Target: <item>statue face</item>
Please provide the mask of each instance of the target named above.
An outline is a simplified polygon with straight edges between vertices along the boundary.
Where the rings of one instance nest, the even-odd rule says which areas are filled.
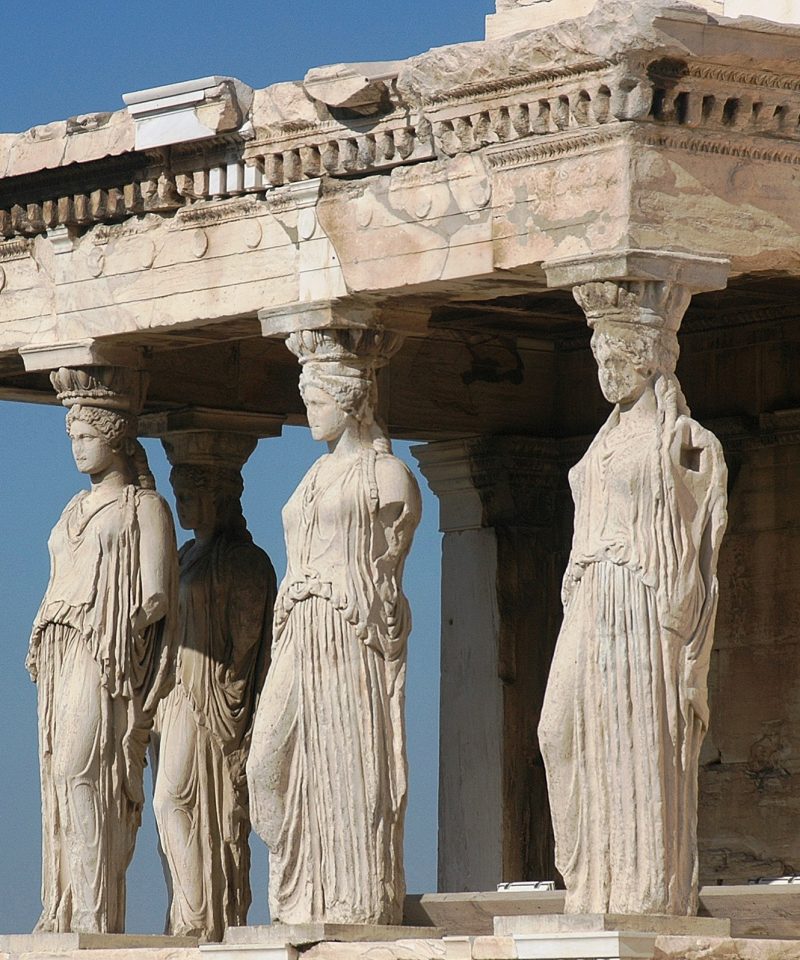
[[[641,364],[636,362],[619,339],[601,331],[595,331],[592,337],[591,345],[598,367],[598,377],[602,392],[607,401],[614,404],[629,404],[639,399],[652,379],[652,374],[641,370]]]
[[[119,455],[93,425],[76,418],[71,424],[69,430],[74,460],[79,471],[90,476],[102,473],[113,465]]]
[[[305,389],[304,396],[310,430],[313,438],[320,441],[332,441],[338,439],[344,431],[347,419],[347,415],[329,394],[314,386],[310,386]]]
[[[213,528],[216,521],[216,501],[213,491],[208,487],[199,487],[193,484],[173,484],[178,518],[181,528],[189,530]]]

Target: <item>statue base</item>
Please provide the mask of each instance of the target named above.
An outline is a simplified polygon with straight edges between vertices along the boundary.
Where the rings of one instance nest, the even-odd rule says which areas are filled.
[[[198,946],[199,940],[193,937],[135,934],[89,933],[60,933],[46,932],[42,933],[0,935],[0,953],[5,953],[12,957],[30,953],[65,953],[77,950],[119,950],[139,948],[160,949],[183,948],[194,948]]]
[[[730,921],[726,919],[653,915],[587,914],[569,915],[511,916],[494,918],[495,937],[511,937],[518,960],[622,960],[650,960],[654,957],[656,938],[660,936],[725,938],[730,936]]]
[[[200,945],[204,960],[297,960],[300,949],[322,942],[365,943],[386,943],[391,941],[440,939],[443,931],[434,927],[368,924],[344,924],[320,922],[302,924],[290,924],[276,923],[268,925],[233,927],[227,929],[222,943]]]

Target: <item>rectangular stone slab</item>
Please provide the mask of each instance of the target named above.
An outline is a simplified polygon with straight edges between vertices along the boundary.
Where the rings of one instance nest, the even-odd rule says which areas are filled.
[[[689,917],[653,915],[593,914],[551,915],[500,917],[495,918],[494,931],[496,936],[516,936],[609,932],[619,931],[658,935],[725,937],[730,936],[730,920],[721,918]]]
[[[655,952],[656,934],[635,931],[580,931],[524,935],[514,938],[519,960],[651,960]]]
[[[119,949],[142,948],[158,949],[173,948],[193,948],[198,946],[198,939],[192,937],[136,934],[60,933],[33,933],[23,934],[0,935],[0,952],[12,954],[49,952],[47,953],[61,953],[81,949]]]
[[[227,928],[223,945],[276,945],[283,944],[299,946],[328,941],[351,942],[381,942],[401,940],[439,938],[443,932],[436,927],[416,927],[391,925],[312,923],[304,924],[274,924]]]
[[[493,930],[493,917],[506,916],[544,914],[555,914],[563,912],[565,890],[548,891],[460,892],[407,895],[404,906],[404,918],[407,923],[418,925],[430,924],[443,928],[448,935],[490,935]]]

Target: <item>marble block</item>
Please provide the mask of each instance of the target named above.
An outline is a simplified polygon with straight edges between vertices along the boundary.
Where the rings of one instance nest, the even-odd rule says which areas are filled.
[[[441,936],[442,931],[431,927],[413,927],[394,925],[356,924],[341,924],[318,922],[291,924],[276,923],[268,925],[229,927],[222,943],[201,945],[205,960],[297,960],[299,950],[315,944],[336,942],[349,943],[386,943],[398,941],[431,940]]]
[[[418,925],[430,925],[442,928],[446,934],[455,937],[492,935],[494,918],[503,916],[563,913],[565,890],[543,890],[538,891],[491,891],[434,893],[407,895],[404,904],[404,923]]]
[[[725,937],[730,935],[730,922],[722,919],[689,917],[604,914],[576,914],[567,915],[499,917],[495,919],[495,937],[511,937],[514,943],[518,960],[591,960],[649,960],[654,956],[656,938],[663,935]]]
[[[293,946],[302,946],[322,942],[361,942],[365,941],[382,942],[402,940],[439,938],[443,933],[432,927],[416,927],[396,925],[348,924],[313,922],[302,924],[275,924],[234,927],[227,928],[222,946],[289,944]],[[210,946],[203,949],[210,950]]]
[[[494,936],[513,936],[533,934],[554,934],[584,932],[604,932],[617,931],[646,933],[655,935],[725,937],[730,936],[730,920],[724,918],[654,915],[610,914],[554,914],[552,915],[506,916],[496,917],[494,923]]]
[[[197,938],[185,936],[147,935],[141,934],[76,933],[57,933],[45,932],[41,933],[0,935],[0,953],[6,953],[13,956],[25,953],[64,953],[75,950],[139,949],[195,948],[198,944]]]

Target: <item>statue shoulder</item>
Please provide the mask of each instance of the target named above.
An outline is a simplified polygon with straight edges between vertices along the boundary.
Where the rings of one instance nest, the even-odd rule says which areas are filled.
[[[174,540],[174,525],[170,508],[166,500],[156,491],[148,488],[134,487],[127,489],[132,490],[137,515],[140,525],[152,524],[171,532]]]
[[[421,503],[421,496],[418,483],[411,470],[402,460],[390,453],[383,453],[378,455],[376,462],[375,469],[381,503],[399,502],[414,503]]]
[[[223,537],[217,546],[219,560],[224,566],[229,574],[240,580],[250,582],[262,582],[275,577],[273,565],[267,553],[250,539]]]

